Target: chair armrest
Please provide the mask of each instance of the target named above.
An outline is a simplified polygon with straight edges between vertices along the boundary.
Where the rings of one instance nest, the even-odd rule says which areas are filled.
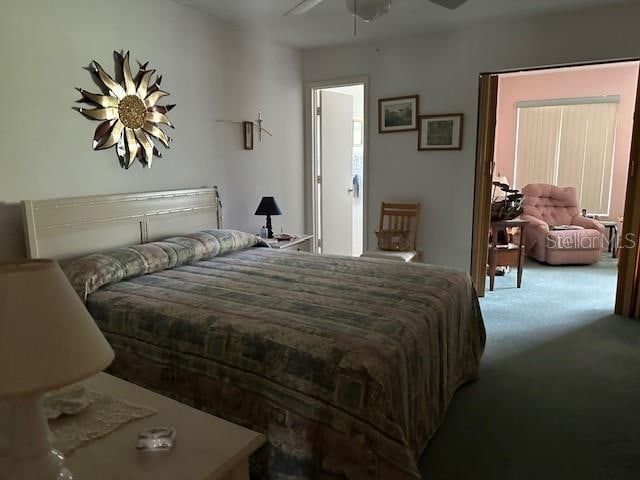
[[[572,218],[572,224],[582,227],[586,229],[594,229],[600,231],[603,235],[605,232],[605,227],[597,220],[581,216],[576,216]]]
[[[522,215],[517,219],[529,222],[528,228],[538,228],[543,230],[547,232],[549,231],[549,225],[542,220],[536,217],[529,215]]]

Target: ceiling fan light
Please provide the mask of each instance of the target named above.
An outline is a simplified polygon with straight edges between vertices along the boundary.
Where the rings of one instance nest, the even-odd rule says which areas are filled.
[[[346,6],[350,13],[355,16],[366,22],[370,22],[383,15],[389,11],[391,7],[391,0],[346,0]]]

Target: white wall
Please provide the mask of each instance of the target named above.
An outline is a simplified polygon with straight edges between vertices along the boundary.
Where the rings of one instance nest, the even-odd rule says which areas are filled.
[[[316,81],[370,74],[370,86],[368,198],[369,204],[369,244],[375,244],[374,230],[381,200],[421,201],[423,205],[421,244],[427,262],[468,270],[470,258],[475,153],[476,141],[478,76],[480,72],[531,66],[636,56],[640,56],[640,31],[637,27],[637,20],[640,16],[640,4],[543,17],[519,21],[500,21],[469,25],[459,31],[426,35],[398,40],[377,41],[357,45],[305,50],[303,54],[304,81]],[[417,152],[417,133],[377,134],[377,99],[415,93],[421,94],[421,110],[423,114],[461,112],[465,114],[463,150],[459,152]]]
[[[0,259],[24,255],[21,217],[18,201],[28,199],[220,185],[224,202],[225,226],[256,230],[263,220],[252,215],[261,195],[274,193],[286,215],[276,218],[292,231],[303,231],[303,156],[301,56],[299,50],[254,39],[209,16],[168,0],[68,0],[57,2],[42,0],[0,1],[0,102],[3,112],[0,116]],[[177,129],[169,133],[176,141],[149,170],[136,165],[127,171],[120,168],[113,150],[93,152],[90,145],[97,122],[89,121],[71,109],[78,96],[74,86],[97,92],[87,71],[81,69],[94,59],[113,72],[112,50],[131,50],[132,60],[147,61],[163,75],[163,88],[172,94],[167,101],[178,105],[169,115]],[[275,133],[250,152],[242,150],[242,127],[216,123],[215,119],[248,120],[256,118],[258,108],[262,109],[269,128]]]

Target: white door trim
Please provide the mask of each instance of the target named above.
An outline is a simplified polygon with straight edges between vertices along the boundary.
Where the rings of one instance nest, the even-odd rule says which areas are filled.
[[[368,213],[369,183],[368,160],[370,129],[369,122],[369,84],[370,80],[368,75],[358,76],[320,81],[309,81],[304,83],[304,145],[305,167],[305,226],[306,232],[314,235],[312,251],[317,251],[317,207],[318,203],[315,172],[317,168],[313,131],[316,127],[316,117],[315,113],[316,105],[314,93],[320,89],[348,86],[360,84],[364,84],[364,117],[365,121],[363,151],[364,194],[363,199],[363,251],[368,251]]]

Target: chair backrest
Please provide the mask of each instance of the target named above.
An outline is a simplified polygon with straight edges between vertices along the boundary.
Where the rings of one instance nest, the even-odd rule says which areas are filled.
[[[524,195],[522,207],[524,214],[538,218],[551,226],[556,225],[571,224],[573,218],[579,214],[579,209],[575,187],[561,187],[545,184],[528,184],[521,190]]]
[[[410,240],[413,250],[417,250],[417,241],[419,226],[421,203],[390,203],[382,202],[380,212],[380,216],[379,231],[388,230],[402,230],[410,232]]]

